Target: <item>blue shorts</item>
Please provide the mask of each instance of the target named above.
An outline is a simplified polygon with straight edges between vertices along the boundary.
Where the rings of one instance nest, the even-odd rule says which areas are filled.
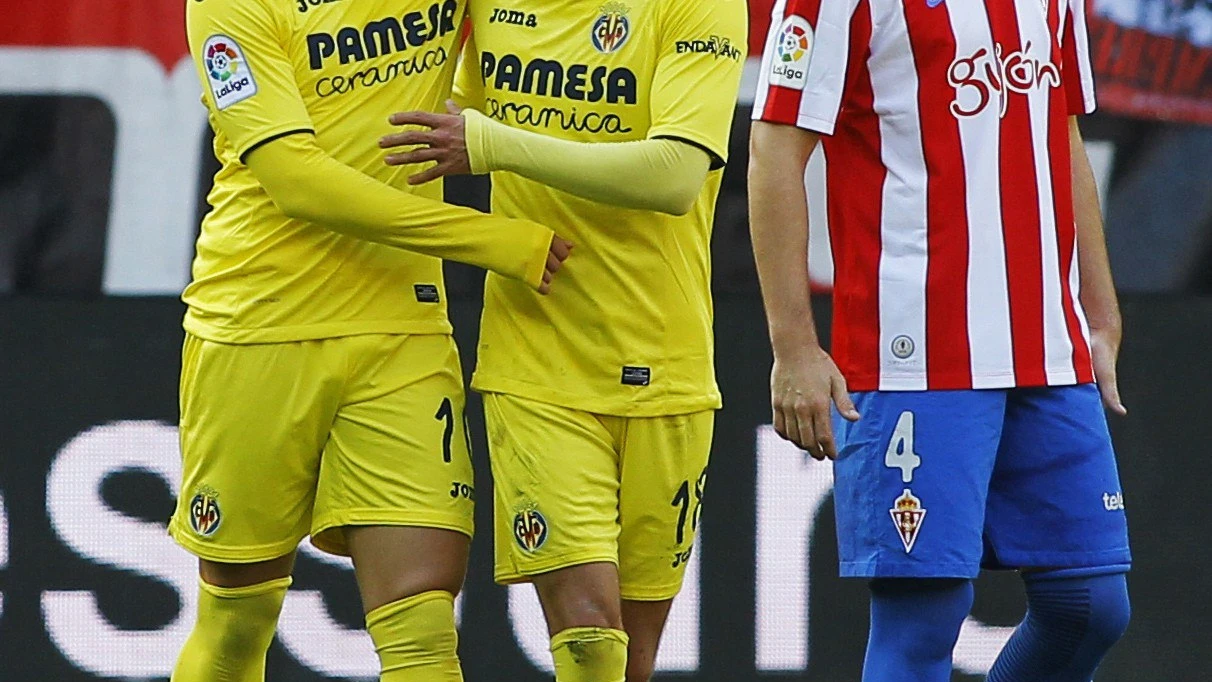
[[[851,395],[862,417],[856,424],[834,418],[839,455],[835,465],[835,503],[841,575],[845,577],[975,577],[981,568],[1068,567],[1128,567],[1131,561],[1121,485],[1099,392],[1093,384],[1074,386],[988,390],[855,393]]]

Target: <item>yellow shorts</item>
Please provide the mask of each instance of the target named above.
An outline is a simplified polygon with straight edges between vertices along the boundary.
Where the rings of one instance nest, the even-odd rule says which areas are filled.
[[[465,397],[458,354],[452,337],[445,335],[368,335],[275,344],[227,345],[186,335],[181,380],[181,441],[184,469],[182,488],[168,532],[191,553],[214,562],[249,563],[289,554],[309,533],[316,547],[335,554],[347,554],[342,526],[391,525],[444,528],[472,535],[474,488],[464,414]]]
[[[669,599],[678,594],[693,545],[701,506],[714,422],[714,411],[649,418],[634,418],[600,415],[503,394],[486,394],[484,398],[495,494],[495,579],[502,584],[525,582],[531,576],[570,566],[603,561],[618,564],[623,599],[652,602]]]

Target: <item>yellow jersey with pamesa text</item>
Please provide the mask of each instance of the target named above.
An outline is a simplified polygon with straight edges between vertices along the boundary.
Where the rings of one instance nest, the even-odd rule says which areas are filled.
[[[369,333],[449,333],[441,264],[437,258],[354,238],[288,217],[280,212],[242,161],[251,150],[280,136],[313,130],[319,147],[338,161],[392,187],[441,201],[441,182],[413,188],[405,180],[417,167],[387,167],[376,140],[393,129],[386,119],[394,111],[413,109],[441,111],[451,89],[465,8],[462,0],[190,0],[187,4],[188,37],[215,135],[214,150],[222,165],[208,198],[214,209],[204,218],[193,268],[193,281],[184,292],[187,330],[200,337],[228,343],[274,342]]]
[[[712,157],[712,169],[693,208],[684,216],[621,208],[585,200],[507,172],[493,173],[493,213],[536,220],[557,227],[576,247],[548,297],[537,296],[523,286],[492,274],[487,278],[478,365],[472,384],[479,391],[506,393],[600,414],[639,416],[681,414],[720,407],[721,401],[714,374],[710,252],[711,227],[736,103],[747,38],[747,10],[744,0],[475,0],[470,9],[473,29],[455,85],[462,101],[506,125],[573,141],[603,143],[671,137],[701,148]],[[659,186],[661,177],[634,177],[629,181]]]

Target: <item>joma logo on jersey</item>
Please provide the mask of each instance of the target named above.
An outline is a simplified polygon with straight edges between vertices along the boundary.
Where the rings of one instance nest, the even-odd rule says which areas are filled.
[[[538,23],[536,14],[523,12],[518,10],[510,10],[499,8],[493,8],[492,12],[489,18],[489,23],[503,23],[531,28],[537,27]]]
[[[301,13],[306,13],[310,7],[317,7],[322,4],[327,4],[340,1],[341,0],[297,0],[298,6],[298,11]]]
[[[506,54],[498,57],[492,52],[484,51],[481,56],[481,70],[484,81],[499,90],[554,97],[562,97],[576,101],[636,104],[637,100],[637,77],[631,70],[624,67],[612,68],[579,64],[565,65],[555,60],[535,59],[524,63],[515,54]]]
[[[1000,116],[1005,116],[1011,93],[1028,94],[1033,90],[1060,86],[1060,72],[1058,67],[1049,61],[1044,61],[1029,55],[1032,45],[1029,40],[1021,49],[1004,54],[1002,45],[996,44],[992,52],[987,48],[981,48],[969,57],[958,58],[951,63],[948,72],[948,81],[955,88],[956,96],[949,107],[955,117],[969,117],[979,115],[990,105],[996,95]]]
[[[418,11],[407,13],[401,18],[389,17],[369,23],[360,28],[349,26],[342,28],[334,34],[320,32],[308,35],[306,40],[308,49],[310,69],[317,70],[324,68],[326,60],[336,56],[342,64],[370,59],[419,47],[456,30],[455,20],[458,12],[458,0],[445,0],[430,6],[425,12]]]
[[[676,41],[676,49],[678,54],[690,53],[715,55],[717,58],[724,57],[737,61],[741,58],[741,50],[730,43],[730,38],[718,36],[711,36],[705,40]]]

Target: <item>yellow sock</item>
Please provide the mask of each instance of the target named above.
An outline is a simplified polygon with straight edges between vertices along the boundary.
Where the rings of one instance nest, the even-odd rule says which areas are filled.
[[[170,682],[264,682],[266,653],[272,641],[282,604],[292,579],[288,577],[241,588],[222,588],[200,582],[197,618],[194,629],[181,651]]]
[[[552,637],[551,644],[557,682],[624,682],[626,676],[628,637],[626,633],[620,630],[592,627],[579,627],[562,630]]]
[[[381,682],[461,682],[463,678],[457,652],[458,639],[454,618],[454,596],[444,591],[430,591],[387,604],[371,611],[366,617],[367,627],[374,643],[381,662]]]

